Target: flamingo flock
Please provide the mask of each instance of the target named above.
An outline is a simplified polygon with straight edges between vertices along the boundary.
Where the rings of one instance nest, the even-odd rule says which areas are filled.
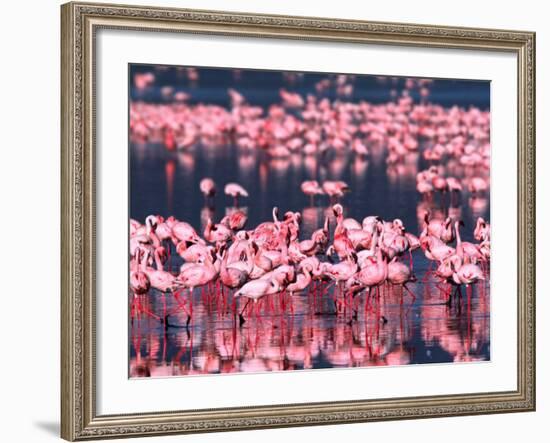
[[[319,165],[335,176],[339,175],[348,158],[353,161],[358,174],[364,173],[369,161],[385,162],[389,179],[405,179],[409,176],[416,177],[416,189],[428,205],[439,194],[441,204],[455,208],[460,206],[460,199],[469,196],[467,203],[475,213],[481,213],[487,207],[490,188],[490,112],[472,106],[468,109],[455,106],[448,108],[424,101],[417,104],[412,97],[414,93],[425,99],[430,95],[431,81],[424,79],[406,79],[400,94],[392,89],[393,101],[377,104],[364,101],[352,102],[350,94],[340,93],[335,100],[323,95],[328,88],[353,88],[354,76],[336,76],[316,84],[316,94],[301,95],[285,89],[279,91],[280,101],[265,107],[249,104],[247,98],[235,89],[228,88],[229,107],[202,103],[195,104],[170,98],[167,103],[150,103],[132,100],[130,104],[130,132],[132,141],[139,143],[159,143],[169,151],[178,151],[184,159],[198,147],[224,152],[231,146],[235,146],[245,167],[246,160],[258,155],[266,159],[274,167],[284,171],[297,161],[303,162],[315,178]],[[313,201],[318,195],[327,195],[332,203],[337,202],[346,190],[339,179],[312,180],[303,184],[302,191]],[[141,73],[139,77],[151,81],[151,77]],[[417,170],[419,165],[427,166],[422,170]]]
[[[295,316],[307,312],[316,319],[332,319],[353,335],[372,319],[376,334],[402,320],[388,311],[387,302],[401,306],[400,317],[411,310],[423,288],[421,309],[460,313],[465,305],[469,313],[475,294],[480,304],[490,276],[490,225],[485,217],[490,191],[490,113],[475,107],[445,107],[429,102],[432,81],[425,79],[405,79],[401,90],[391,89],[391,100],[381,104],[354,99],[355,76],[331,76],[316,83],[312,94],[292,92],[292,85],[301,78],[298,72],[284,77],[289,86],[278,90],[279,101],[260,107],[234,87],[226,89],[228,106],[196,102],[193,90],[185,91],[162,87],[163,103],[130,100],[130,140],[136,145],[167,152],[166,186],[172,196],[175,161],[181,162],[185,173],[197,173],[194,157],[199,149],[208,153],[206,159],[226,157],[227,150],[236,151],[240,180],[247,172],[258,168],[262,188],[266,188],[264,165],[283,176],[298,165],[306,172],[293,186],[309,200],[309,209],[279,202],[269,215],[250,223],[248,208],[265,195],[248,180],[243,184],[213,176],[201,178],[197,191],[205,198],[199,228],[188,213],[182,221],[167,213],[156,213],[140,220],[131,220],[129,241],[131,318],[138,328],[144,321],[174,332],[181,328],[193,335],[201,314],[215,306],[216,313],[233,324],[233,336],[222,337],[237,346],[237,335],[247,330],[244,325],[267,324],[266,329],[287,331]],[[386,169],[387,182],[404,184],[417,192],[417,226],[406,226],[400,218],[385,218],[349,207],[357,186],[366,186],[365,177],[369,163]],[[155,76],[142,73],[134,77],[134,86],[142,92],[155,85]],[[443,346],[460,361],[471,357],[454,341]],[[411,355],[381,351],[387,363],[409,361]],[[182,72],[193,85],[201,81],[201,70],[186,69]],[[346,352],[335,352],[333,364],[358,362]],[[366,343],[371,363],[381,355]],[[305,368],[312,364],[310,354],[297,358]],[[246,364],[263,366],[266,362],[257,359],[255,353]],[[224,215],[215,214],[223,198]],[[475,226],[465,226],[463,220],[476,220]],[[371,332],[365,330],[362,336],[368,343]],[[352,177],[343,175],[348,166]],[[470,214],[461,214],[469,206]]]
[[[431,218],[429,212],[425,212],[423,229],[418,236],[407,230],[400,219],[384,220],[375,215],[367,215],[361,220],[345,217],[343,204],[337,203],[331,206],[323,224],[306,239],[301,234],[301,213],[290,211],[280,214],[279,208],[273,207],[272,218],[247,230],[247,215],[237,208],[217,222],[209,218],[203,232],[199,233],[187,222],[155,215],[148,216],[143,224],[133,219],[130,223],[130,286],[135,302],[136,313],[143,313],[138,298],[153,289],[162,297],[163,313],[151,314],[169,328],[166,295],[178,296],[178,308],[188,313],[187,324],[193,319],[191,302],[194,289],[215,291],[217,297],[230,298],[240,325],[246,321],[244,315],[251,301],[254,305],[277,294],[290,295],[289,306],[292,311],[292,297],[321,286],[319,297],[332,297],[334,309],[324,314],[339,315],[345,306],[352,311],[351,324],[357,316],[358,296],[380,298],[380,288],[386,285],[402,288],[402,294],[409,294],[413,301],[417,298],[406,285],[415,281],[413,251],[421,250],[434,268],[434,276],[450,288],[444,303],[451,306],[454,298],[462,298],[461,287],[469,287],[486,278],[490,261],[490,224],[479,217],[473,233],[476,243],[463,241],[461,237],[462,220]],[[216,185],[210,177],[200,181],[200,189],[207,199],[215,195]],[[235,198],[249,194],[239,184],[232,183],[225,186],[225,193]],[[172,255],[178,256],[182,266],[174,268]],[[235,305],[240,298],[244,300],[238,312]],[[186,300],[180,295],[185,289],[188,293]]]

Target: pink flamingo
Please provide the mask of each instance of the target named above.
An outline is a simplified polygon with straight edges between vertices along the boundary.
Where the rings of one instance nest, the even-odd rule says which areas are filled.
[[[421,239],[421,245],[424,250],[425,255],[429,260],[436,261],[440,262],[452,255],[456,253],[455,249],[447,245],[442,241],[438,238],[433,236],[426,236]]]
[[[323,192],[329,196],[331,201],[338,199],[343,197],[345,192],[349,192],[349,186],[345,182],[341,181],[324,181],[322,185]]]
[[[241,327],[245,321],[243,314],[251,299],[255,304],[263,297],[275,294],[281,291],[286,281],[286,274],[274,274],[273,278],[259,279],[250,281],[245,284],[235,293],[234,298],[244,297],[248,299],[245,305],[239,314],[240,323]]]
[[[216,243],[216,245],[220,246],[225,244],[232,238],[233,234],[229,228],[222,224],[214,224],[212,220],[209,217],[206,227],[204,231],[204,237],[208,242],[212,243]]]
[[[440,262],[435,272],[436,275],[444,281],[448,283],[454,284],[454,281],[452,280],[454,269],[458,269],[462,265],[463,261],[462,257],[456,254],[454,254],[447,257]]]
[[[372,288],[376,288],[378,292],[379,286],[385,282],[388,276],[388,266],[386,261],[383,257],[381,249],[378,249],[375,257],[369,257],[363,268],[353,277],[361,284],[369,289],[369,293]]]
[[[334,214],[337,219],[337,224],[334,235],[334,239],[332,247],[327,252],[328,256],[330,252],[335,251],[338,255],[340,259],[344,259],[351,255],[351,253],[355,251],[355,249],[350,239],[348,238],[346,229],[343,225],[343,207],[339,204],[335,204],[332,209]]]
[[[175,276],[163,269],[160,248],[165,249],[161,247],[156,249],[154,253],[154,257],[156,268],[143,266],[143,271],[149,279],[151,287],[161,292],[163,301],[163,317],[160,319],[166,329],[169,326],[168,321],[168,315],[166,309],[166,292],[174,292],[179,286]],[[149,253],[147,251],[146,256],[146,260]]]
[[[205,202],[207,202],[215,196],[216,192],[216,186],[214,180],[210,178],[203,178],[200,182],[199,187],[201,192],[204,196],[205,198]]]
[[[303,107],[305,103],[303,99],[300,95],[296,93],[292,93],[281,88],[279,92],[283,103],[283,105],[290,108],[299,108]]]
[[[485,221],[482,217],[478,217],[474,231],[474,238],[478,241],[482,242],[485,241],[490,240],[490,224]]]
[[[349,218],[345,218],[343,221],[343,225],[348,231],[353,230],[361,230],[363,229],[362,225],[355,219],[350,217]]]
[[[219,222],[234,231],[238,231],[244,228],[248,219],[247,215],[243,211],[239,210],[236,210],[227,215]]]
[[[486,179],[479,177],[473,177],[470,181],[470,182],[468,186],[468,190],[475,196],[485,193],[488,189],[488,183]]]
[[[408,282],[412,282],[416,281],[416,277],[412,273],[411,268],[400,262],[394,259],[388,264],[388,274],[387,278],[388,282],[394,285],[398,285],[403,287],[412,297],[414,302],[416,298],[412,292],[408,289],[406,285]]]
[[[175,282],[182,287],[185,287],[189,289],[189,296],[192,297],[193,289],[196,287],[203,286],[215,280],[218,276],[220,271],[214,264],[210,255],[202,264],[196,263],[192,264],[184,269],[175,279]]]
[[[423,198],[428,199],[431,195],[434,189],[433,185],[427,181],[421,181],[419,182],[418,182],[416,187],[417,191],[421,194]]]
[[[288,285],[286,289],[290,294],[291,296],[298,292],[301,292],[307,288],[311,282],[312,278],[311,273],[313,269],[310,264],[306,264],[301,267],[301,273],[298,274],[295,282]]]
[[[194,263],[198,262],[202,262],[211,255],[210,247],[200,244],[193,244],[188,247],[185,241],[183,241],[177,244],[176,250],[177,254],[185,260],[185,262],[190,262]]]
[[[200,238],[195,230],[189,223],[181,221],[174,221],[172,224],[172,241],[177,247],[177,244],[183,241],[193,243],[205,244],[204,240]]]
[[[455,177],[447,177],[447,185],[450,192],[454,192],[458,193],[462,192],[463,188],[462,183]]]
[[[453,270],[453,274],[452,278],[457,288],[454,292],[458,291],[459,296],[461,296],[460,286],[465,285],[468,292],[471,285],[479,281],[486,280],[480,267],[475,264],[467,263],[459,265],[458,262],[452,262],[451,265]],[[451,296],[450,294],[447,302],[447,306],[451,304]]]
[[[247,248],[247,262],[233,262],[228,267],[227,260],[226,252],[220,257],[221,261],[220,278],[223,284],[230,289],[234,289],[242,287],[248,280],[249,276],[253,269],[254,265],[250,248]]]
[[[323,195],[324,193],[323,189],[320,186],[317,180],[310,180],[302,182],[301,187],[302,192],[306,195],[310,197],[310,203],[312,207],[314,203],[314,197],[317,195]]]
[[[432,184],[434,189],[444,194],[445,193],[449,190],[447,180],[442,176],[438,175],[432,179]]]
[[[311,239],[307,239],[299,242],[298,245],[300,252],[306,256],[310,257],[323,252],[325,247],[328,242],[328,235],[329,221],[327,216],[325,220],[324,228],[317,230],[312,234]]]
[[[430,214],[427,210],[424,217],[425,227],[420,236],[421,238],[427,235],[435,237],[446,243],[451,243],[454,239],[454,232],[452,224],[452,220],[449,216],[445,220],[431,219],[430,221]]]
[[[249,195],[247,191],[240,185],[236,183],[229,183],[225,185],[224,192],[225,194],[231,196],[233,199],[235,208],[236,207],[238,207],[238,199],[242,197],[248,197]]]
[[[456,251],[459,256],[462,257],[465,263],[476,263],[484,258],[483,257],[479,250],[478,246],[472,243],[468,242],[464,242],[461,240],[459,226],[464,225],[463,221],[456,221],[455,224],[456,239],[457,241]]]
[[[148,276],[144,271],[144,267],[145,263],[140,263],[147,250],[141,248],[136,251],[135,257],[132,260],[130,266],[130,278],[129,280],[130,288],[134,296],[134,301],[137,305],[140,312],[141,310],[139,296],[147,293],[151,286],[150,280]]]

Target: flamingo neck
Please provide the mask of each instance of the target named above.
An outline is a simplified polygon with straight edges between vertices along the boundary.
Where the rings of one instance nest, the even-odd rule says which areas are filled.
[[[160,258],[160,253],[159,255],[158,251],[155,251],[154,256],[156,268],[158,270],[164,270],[162,262]]]
[[[376,228],[375,231],[371,240],[371,244],[369,250],[370,250],[373,255],[378,244],[379,236],[378,231]]]
[[[456,236],[457,248],[462,243],[460,235],[459,222],[455,223],[455,230]]]
[[[147,267],[147,262],[150,253],[147,251],[145,251],[143,256],[143,260],[141,262],[141,270],[145,272]]]
[[[251,251],[251,247],[249,245],[246,250],[246,256],[248,268],[247,266],[247,269],[249,275],[252,271],[254,267],[254,258]]]

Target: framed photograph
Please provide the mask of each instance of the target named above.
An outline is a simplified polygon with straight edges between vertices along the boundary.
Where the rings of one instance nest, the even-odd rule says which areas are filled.
[[[525,411],[535,409],[535,34],[528,32],[83,3],[62,5],[62,393],[62,437],[68,440],[234,430]]]

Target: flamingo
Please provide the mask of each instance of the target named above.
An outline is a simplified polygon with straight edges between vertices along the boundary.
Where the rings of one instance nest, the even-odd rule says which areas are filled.
[[[251,246],[249,246],[246,251],[247,257],[247,262],[234,262],[228,265],[227,260],[227,256],[225,253],[220,257],[221,261],[220,278],[223,284],[227,287],[231,289],[239,288],[246,283],[254,267],[251,251]]]
[[[179,273],[177,277],[174,277],[175,282],[181,287],[185,287],[189,289],[190,298],[192,297],[193,289],[196,287],[203,286],[215,280],[219,274],[219,270],[215,266],[211,257],[208,257],[203,264],[195,263],[183,269],[183,271]]]
[[[331,254],[333,249],[338,255],[341,260],[351,255],[351,253],[355,251],[353,244],[347,235],[347,229],[343,225],[343,207],[339,204],[335,204],[332,209],[334,214],[337,219],[337,224],[334,236],[333,246],[329,249]],[[330,255],[328,250],[326,255]]]
[[[424,199],[429,198],[434,189],[433,185],[430,182],[423,180],[419,182],[418,182],[416,187],[417,191],[421,194]]]
[[[358,271],[357,261],[357,256],[351,253],[347,260],[340,262],[331,266],[327,273],[329,277],[337,282],[337,284],[347,281],[350,278]]]
[[[388,282],[394,285],[399,285],[403,287],[412,297],[414,302],[416,298],[412,292],[407,288],[406,283],[416,281],[416,277],[412,273],[411,268],[400,262],[394,259],[388,264],[388,271],[387,278]]]
[[[435,190],[440,192],[443,194],[449,191],[448,181],[442,176],[437,175],[439,176],[435,176],[432,180],[432,185]]]
[[[302,182],[301,187],[302,192],[306,195],[310,197],[310,203],[313,207],[314,199],[315,195],[322,195],[325,193],[319,184],[317,180],[310,180]]]
[[[476,263],[484,258],[483,257],[478,246],[472,243],[468,242],[463,242],[461,239],[459,227],[465,224],[461,221],[456,221],[455,223],[456,241],[457,239],[456,251],[459,256],[463,259],[465,263]]]
[[[154,256],[156,267],[156,269],[151,267],[144,266],[143,271],[147,276],[150,282],[150,287],[154,288],[162,293],[163,305],[163,317],[160,319],[166,329],[169,326],[168,321],[168,316],[166,310],[166,292],[173,292],[180,287],[179,283],[176,279],[176,277],[169,272],[164,271],[160,254],[161,254],[158,247],[154,252]],[[147,262],[147,258],[150,252],[146,251],[145,263]]]
[[[325,220],[325,228],[317,230],[312,234],[311,239],[307,239],[299,242],[298,247],[300,252],[308,257],[310,257],[322,252],[326,246],[328,242],[328,216]]]
[[[172,231],[172,241],[176,247],[182,241],[193,243],[205,244],[204,240],[200,238],[195,230],[189,223],[181,221],[174,221],[171,227]]]
[[[312,278],[311,273],[313,269],[310,264],[306,264],[300,267],[302,272],[298,274],[295,282],[288,285],[285,289],[290,293],[291,297],[295,292],[301,292],[307,288],[311,282]]]
[[[369,257],[363,268],[356,274],[354,279],[370,290],[373,288],[377,288],[386,281],[388,274],[388,266],[386,261],[383,257],[381,249],[377,249],[376,256]]]
[[[138,306],[141,312],[141,310],[138,296],[148,293],[151,286],[150,280],[148,276],[144,270],[144,264],[146,263],[141,264],[141,258],[145,255],[146,251],[145,249],[138,249],[131,263],[130,272],[130,278],[129,280],[130,288],[134,296],[134,301],[137,302]]]
[[[454,233],[452,224],[452,220],[449,216],[445,220],[431,219],[430,221],[430,213],[428,210],[425,214],[424,219],[425,227],[421,234],[421,238],[427,235],[435,237],[439,239],[445,243],[451,243],[454,239]]]
[[[230,196],[233,198],[234,206],[238,208],[238,199],[244,197],[248,197],[249,195],[247,191],[240,185],[236,183],[228,183],[225,185],[224,192],[225,194]]]
[[[456,286],[458,292],[461,296],[460,287],[461,285],[465,285],[468,290],[471,285],[479,281],[486,280],[481,269],[478,265],[470,263],[466,263],[459,265],[458,262],[452,262],[451,265],[453,272],[452,279]],[[450,295],[447,304],[450,305],[451,303],[451,297]]]
[[[236,210],[227,215],[219,222],[233,231],[239,231],[244,228],[248,219],[247,215],[243,211],[239,210]]]
[[[207,202],[215,196],[216,192],[216,187],[215,183],[213,179],[206,177],[208,178],[203,178],[200,182],[199,187],[201,192],[204,196],[205,198],[205,202]]]
[[[251,299],[256,304],[262,297],[280,292],[283,287],[286,277],[281,274],[274,274],[273,278],[259,279],[250,281],[245,284],[235,293],[234,298],[244,297],[248,299],[245,305],[239,314],[240,325],[244,324],[245,320],[243,316],[244,311]]]
[[[453,193],[454,192],[458,193],[462,192],[463,188],[462,183],[455,177],[447,177],[447,184],[449,191]]]
[[[473,177],[470,181],[470,182],[468,186],[468,190],[475,196],[477,196],[486,192],[487,191],[489,186],[487,180],[483,178],[479,177]]]
[[[424,250],[425,256],[430,260],[434,260],[440,262],[452,255],[456,253],[456,249],[453,248],[447,245],[442,241],[438,238],[433,236],[426,236],[421,239],[421,245]]]
[[[229,228],[223,224],[214,224],[212,220],[209,218],[206,226],[204,232],[204,237],[208,242],[212,243],[216,243],[216,245],[220,246],[225,244],[232,238],[233,234]]]
[[[482,242],[485,241],[490,240],[490,224],[485,221],[482,217],[478,217],[477,221],[476,222],[476,226],[474,232],[474,238],[478,241]]]
[[[343,225],[348,231],[353,230],[362,230],[363,228],[361,224],[356,220],[353,218],[345,218],[343,221]]]
[[[207,246],[200,244],[193,244],[188,247],[186,242],[182,241],[176,246],[176,250],[177,254],[181,257],[187,262],[192,262],[194,263],[199,262],[203,262],[207,257],[211,255],[211,250]]]
[[[344,197],[344,193],[349,191],[349,186],[345,182],[341,181],[327,181],[323,181],[322,188],[325,194],[329,196],[331,201]]]

